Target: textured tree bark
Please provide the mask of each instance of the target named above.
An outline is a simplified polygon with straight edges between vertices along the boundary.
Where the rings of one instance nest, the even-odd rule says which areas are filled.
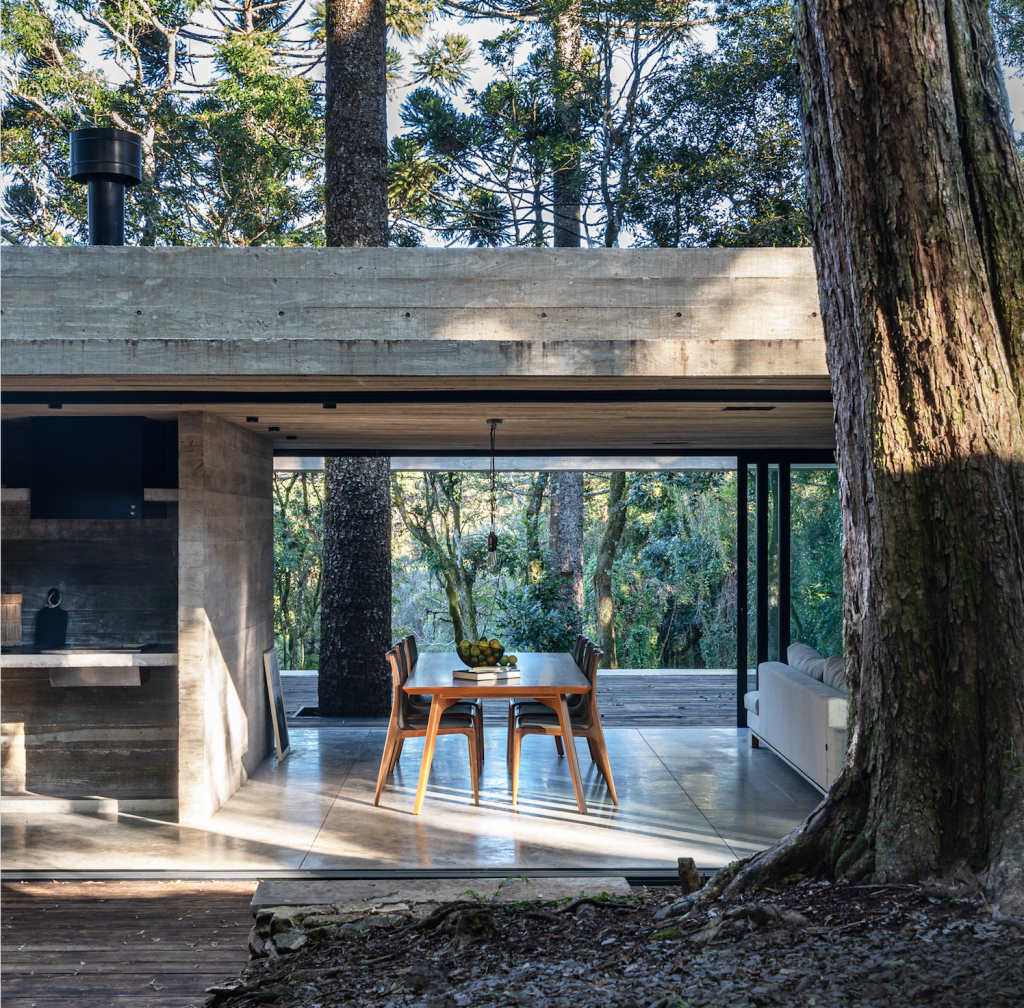
[[[390,460],[386,458],[359,457],[325,459],[326,492],[322,568],[321,648],[318,683],[318,701],[321,716],[373,717],[387,715],[391,707],[392,684],[384,656],[391,643],[391,529]]]
[[[793,870],[894,882],[951,876],[964,866],[984,874],[997,913],[1024,915],[1024,443],[1020,397],[1024,381],[1024,180],[1011,138],[1005,96],[984,1],[976,0],[845,1],[801,0],[796,7],[797,50],[801,66],[805,169],[827,351],[835,399],[844,531],[845,638],[852,713],[851,742],[846,764],[825,802],[798,829],[739,871],[729,889],[740,891]]]
[[[377,716],[389,713],[392,689],[384,655],[391,644],[391,527],[389,458],[329,458],[325,464],[328,497],[324,517],[319,708],[323,716]],[[386,0],[326,0],[325,216],[327,246],[387,246]]]
[[[531,563],[536,562],[541,550],[540,537],[540,516],[546,489],[548,484],[549,476],[548,472],[539,472],[535,478],[531,488],[527,506],[524,516],[528,559]]]
[[[555,570],[564,579],[560,594],[562,608],[574,607],[581,612],[583,604],[583,544],[584,522],[584,496],[583,473],[579,471],[564,471],[559,474],[557,488],[557,536],[551,544],[554,551]]]
[[[608,506],[608,518],[598,553],[594,577],[595,598],[597,610],[600,644],[603,654],[601,661],[604,668],[618,668],[614,619],[614,606],[611,577],[618,545],[624,530],[627,511],[625,495],[625,472],[612,472],[609,477]]]
[[[551,24],[554,47],[555,97],[554,103],[559,126],[559,139],[566,146],[568,157],[555,166],[552,179],[553,213],[553,247],[581,247],[581,174],[574,148],[580,142],[581,122],[579,105],[581,85],[581,4],[576,0],[567,9],[554,17]]]
[[[326,38],[325,183],[326,241],[328,246],[374,247],[387,245],[387,207],[386,52],[385,0],[326,0]]]

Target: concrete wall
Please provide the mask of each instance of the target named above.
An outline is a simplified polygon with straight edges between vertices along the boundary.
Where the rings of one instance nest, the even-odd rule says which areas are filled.
[[[2,786],[5,793],[26,791],[49,796],[74,796],[93,795],[121,799],[173,799],[176,794],[178,757],[177,736],[177,676],[174,667],[151,667],[149,681],[134,687],[51,687],[47,668],[4,668],[2,674],[3,710],[2,721],[3,763]]]
[[[179,817],[182,822],[202,822],[215,812],[269,752],[272,739],[261,655],[273,645],[273,542],[271,441],[202,411],[179,413],[179,563],[178,672],[179,746],[178,781]]]
[[[29,519],[29,502],[4,502],[2,576],[5,589],[23,594],[22,623],[24,645],[34,644],[35,616],[44,603],[49,589],[55,587],[62,592],[62,605],[69,613],[67,642],[70,647],[156,642],[162,651],[175,651],[176,637],[178,524],[175,505],[169,505],[167,520],[63,520]]]
[[[550,249],[84,248],[6,248],[3,260],[5,368],[13,389],[19,376],[125,375],[137,382],[142,376],[396,376],[483,375],[762,378],[779,375],[827,377],[815,272],[810,249]]]
[[[177,677],[174,667],[152,668],[150,681],[138,687],[52,687],[46,668],[4,668],[2,680],[3,789],[8,792],[28,791],[53,796],[96,794],[121,799],[173,799],[177,786]],[[68,644],[78,646],[141,642],[163,644],[162,650],[175,651],[177,598],[176,573],[178,527],[173,504],[165,520],[33,520],[28,517],[29,503],[20,501],[3,503],[3,581],[11,590],[23,594],[23,643],[33,645],[35,617],[50,587],[60,588],[68,615]]]

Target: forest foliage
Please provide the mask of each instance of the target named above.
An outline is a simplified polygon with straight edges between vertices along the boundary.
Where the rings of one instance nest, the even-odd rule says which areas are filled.
[[[489,526],[487,475],[477,472],[397,472],[392,475],[393,525],[393,637],[415,632],[422,650],[452,651],[455,640],[497,635],[511,648],[523,650],[568,650],[578,630],[597,638],[596,568],[599,546],[607,528],[610,473],[585,474],[584,601],[582,612],[565,606],[549,540],[550,505],[558,473],[500,473],[497,479],[499,562],[496,572],[486,570],[486,537]],[[615,550],[611,580],[617,665],[624,668],[733,668],[736,663],[736,475],[734,471],[627,472],[624,497],[628,516]],[[794,469],[792,479],[792,636],[828,653],[841,653],[841,555],[838,486],[834,468]],[[323,498],[323,475],[279,473],[275,478],[276,581],[276,635],[283,668],[318,667],[319,543]],[[777,514],[773,513],[769,554],[777,557]]]
[[[786,0],[591,0],[586,4],[550,0],[388,0],[389,84],[403,126],[389,142],[390,244],[551,245],[553,185],[562,178],[581,207],[584,245],[787,246],[807,244],[790,5]],[[323,101],[324,11],[322,0],[2,0],[3,241],[10,243],[61,244],[85,241],[85,189],[68,178],[68,133],[92,124],[133,130],[143,137],[143,182],[127,199],[128,242],[143,245],[323,245]],[[1024,0],[996,0],[992,8],[1003,60],[1011,68],[1024,67]],[[477,46],[461,31],[432,32],[440,17],[485,24],[494,31]]]
[[[389,81],[401,106],[402,131],[390,141],[391,244],[544,245],[551,242],[552,179],[570,170],[588,245],[616,245],[625,231],[638,245],[805,244],[788,5],[744,0],[714,5],[678,0],[604,0],[584,5],[390,0]],[[3,0],[3,77],[4,241],[31,244],[81,243],[84,239],[85,189],[67,178],[68,133],[91,124],[133,130],[143,137],[143,183],[128,196],[128,239],[130,244],[283,245],[323,244],[323,4],[306,0],[217,0]],[[442,14],[490,23],[495,33],[476,48],[463,33],[430,34],[429,26]],[[567,67],[556,56],[555,33],[568,17],[577,39],[575,63]],[[710,52],[693,33],[708,22],[718,26],[718,48]],[[561,124],[569,100],[577,125],[569,137]]]

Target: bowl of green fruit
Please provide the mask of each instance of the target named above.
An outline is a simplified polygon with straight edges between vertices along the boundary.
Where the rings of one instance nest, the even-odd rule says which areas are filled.
[[[507,666],[514,663],[504,655],[504,647],[496,637],[490,640],[484,639],[475,641],[463,640],[457,646],[458,657],[470,668],[486,666]]]

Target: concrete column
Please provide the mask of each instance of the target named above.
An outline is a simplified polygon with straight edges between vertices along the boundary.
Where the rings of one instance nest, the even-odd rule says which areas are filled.
[[[180,822],[203,822],[213,814],[269,753],[270,745],[269,716],[262,662],[263,653],[273,645],[273,574],[272,441],[211,414],[183,411],[179,416],[179,603],[178,612],[179,752],[178,789]]]

